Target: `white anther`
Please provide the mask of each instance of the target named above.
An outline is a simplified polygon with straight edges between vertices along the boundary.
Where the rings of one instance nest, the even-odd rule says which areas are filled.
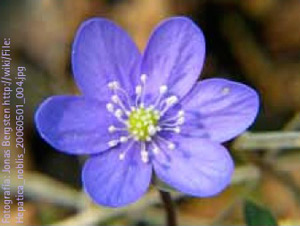
[[[120,139],[121,144],[122,143],[126,143],[128,141],[128,137],[124,136],[121,136]]]
[[[108,103],[107,105],[106,103],[106,108],[109,112],[113,112],[114,110],[114,105],[112,103]]]
[[[168,149],[173,150],[175,149],[175,144],[170,142],[168,145]]]
[[[113,95],[111,98],[112,101],[117,104],[118,102],[119,104],[119,97],[117,95]]]
[[[163,129],[161,127],[157,126],[156,129],[156,131],[161,131]]]
[[[125,153],[121,153],[119,156],[119,158],[120,160],[124,160],[125,158]]]
[[[138,85],[137,87],[136,85],[135,91],[137,95],[140,95],[142,92],[142,86]]]
[[[180,127],[175,127],[174,130],[174,132],[179,134],[181,130]]]
[[[113,90],[119,88],[119,83],[117,81],[113,81],[108,83],[108,87]]]
[[[174,104],[178,102],[178,98],[176,96],[172,96],[166,99],[166,104],[169,105],[169,106]]]
[[[147,163],[149,160],[149,156],[147,151],[141,151],[141,158],[144,163]]]
[[[159,90],[160,94],[163,94],[167,92],[168,88],[166,85],[162,85],[164,86],[160,86]]]
[[[150,142],[152,139],[150,136],[147,136],[146,139],[146,141]]]
[[[184,116],[185,113],[184,110],[180,110],[178,113],[178,116]]]
[[[109,126],[108,130],[111,134],[112,133],[116,131],[116,127],[112,125],[110,126]]]
[[[143,83],[145,83],[147,79],[147,75],[146,74],[142,74],[140,78]]]
[[[123,111],[121,109],[117,109],[115,112],[115,116],[118,118],[121,118],[123,114]]]
[[[184,117],[180,117],[177,121],[177,124],[180,125],[184,124],[185,120],[185,118]]]
[[[159,152],[159,148],[158,147],[154,147],[152,150],[154,154],[158,154]]]
[[[120,142],[117,140],[112,140],[108,142],[108,146],[111,147],[117,146],[116,145]]]
[[[155,127],[156,126],[150,125],[148,128],[148,132],[150,136],[152,136],[156,134],[157,130]]]

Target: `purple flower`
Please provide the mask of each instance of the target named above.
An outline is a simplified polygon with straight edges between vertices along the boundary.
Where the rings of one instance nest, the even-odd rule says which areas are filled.
[[[76,82],[83,96],[57,96],[51,97],[41,104],[35,115],[37,128],[42,137],[56,149],[71,154],[86,154],[91,155],[83,167],[82,179],[85,190],[98,204],[113,207],[120,207],[138,200],[147,190],[153,175],[177,190],[193,196],[206,197],[215,195],[229,185],[234,166],[233,162],[228,152],[220,143],[229,140],[243,132],[255,120],[259,103],[257,93],[246,85],[222,79],[209,79],[196,83],[202,68],[205,55],[205,41],[202,31],[190,20],[183,17],[176,17],[165,20],[154,31],[142,56],[128,35],[110,20],[95,18],[88,20],[81,25],[75,37],[72,54],[72,64]]]

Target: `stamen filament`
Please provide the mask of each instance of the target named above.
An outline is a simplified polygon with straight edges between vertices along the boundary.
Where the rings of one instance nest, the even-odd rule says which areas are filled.
[[[147,163],[149,160],[149,155],[146,149],[146,144],[145,142],[141,142],[141,158],[144,163]]]
[[[120,160],[124,160],[126,156],[127,153],[133,145],[134,143],[134,141],[131,141],[128,145],[126,149],[119,154],[119,158]]]
[[[169,88],[165,85],[164,85],[160,87],[159,92],[160,90],[159,95],[155,102],[153,106],[153,108],[157,108],[157,107],[160,103],[161,99],[167,91],[168,89]]]
[[[176,96],[172,96],[164,100],[165,104],[164,108],[160,111],[160,115],[163,116],[170,108],[171,107],[177,103],[178,102],[178,98]]]
[[[144,102],[145,94],[146,84],[147,76],[146,74],[142,74],[141,77],[142,87],[141,98],[141,102],[140,106],[143,107],[144,107]]]
[[[157,136],[158,139],[162,141],[166,144],[167,144],[168,149],[173,150],[174,150],[176,146],[175,145],[173,142],[171,142],[164,138],[160,136]]]

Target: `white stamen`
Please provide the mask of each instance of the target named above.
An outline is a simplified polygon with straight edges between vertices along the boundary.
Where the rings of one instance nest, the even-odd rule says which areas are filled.
[[[155,127],[156,126],[150,125],[148,128],[149,135],[151,136],[155,135],[157,131]]]
[[[115,116],[118,118],[121,118],[123,115],[123,111],[121,109],[117,109],[115,112]]]
[[[182,118],[178,118],[177,121],[173,122],[174,118],[173,120],[168,119],[164,121],[163,121],[159,124],[164,127],[175,127],[183,125],[185,120],[184,117],[180,117]]]
[[[160,94],[163,94],[167,92],[168,88],[166,85],[162,85],[164,86],[160,86],[159,90]]]
[[[121,88],[119,83],[117,81],[113,81],[109,83],[108,86],[110,89],[114,91],[114,94],[118,93],[116,92],[118,91],[122,93],[125,97],[128,105],[130,106],[131,105],[131,101],[129,95],[126,90],[125,90]]]
[[[181,130],[180,127],[175,127],[174,130],[174,132],[179,134]]]
[[[128,152],[134,143],[133,141],[132,141],[123,152],[119,154],[119,158],[120,160],[124,160],[127,152]]]
[[[112,140],[108,142],[108,146],[111,147],[112,147],[116,146],[119,142],[119,140]]]
[[[141,158],[144,163],[147,163],[149,160],[149,155],[146,149],[146,145],[145,142],[141,142]]]
[[[158,146],[154,140],[153,139],[152,146],[153,144],[153,149],[152,150],[153,154],[157,155],[160,151],[160,150]]]
[[[113,81],[108,83],[108,87],[113,90],[120,88],[119,87],[119,83],[117,81]]]
[[[116,127],[113,125],[112,125],[108,127],[108,131],[111,133],[118,131],[127,131],[127,128],[126,127],[122,127],[120,128]]]
[[[168,88],[166,85],[162,85],[161,87],[160,85],[159,91],[159,95],[155,102],[153,106],[153,108],[156,108],[159,104],[160,106],[160,103],[161,99],[166,92],[167,92]]]
[[[130,116],[130,111],[126,108],[122,101],[117,95],[113,95],[111,98],[112,101],[116,104],[118,104],[128,117],[129,114]]]
[[[155,155],[159,153],[159,149],[156,147],[155,146],[152,150]]]
[[[111,98],[112,101],[116,104],[120,103],[119,102],[119,97],[117,95],[113,95]]]
[[[173,142],[171,142],[164,138],[160,136],[157,136],[158,139],[167,144],[168,149],[173,150],[174,150],[176,146],[175,145]]]
[[[185,119],[184,116],[184,111],[182,110],[180,110],[177,115],[167,118],[162,121],[161,122],[162,125],[180,125],[184,124]],[[175,121],[175,123],[173,122],[171,121]]]
[[[174,96],[172,96],[166,99],[166,104],[170,106],[178,102],[178,97]]]
[[[165,104],[165,105],[161,111],[160,112],[160,116],[163,116],[169,109],[171,107],[178,102],[178,97],[176,96],[171,96],[164,100]]]
[[[120,160],[124,160],[125,158],[125,153],[121,153],[120,155],[119,153],[119,158]]]
[[[106,108],[109,112],[113,112],[114,110],[114,105],[112,103],[108,103],[107,105],[106,103]]]
[[[128,141],[129,137],[123,136],[120,137],[120,142],[122,143],[126,143]]]
[[[143,83],[145,83],[147,79],[147,75],[146,74],[142,74],[140,78]]]
[[[141,158],[144,163],[147,163],[149,160],[148,152],[141,152]]]
[[[169,142],[168,147],[170,150],[174,150],[175,148],[175,144],[174,143],[170,143]]]
[[[180,110],[178,113],[178,116],[184,116],[185,113],[184,110]]]
[[[167,131],[172,131],[179,134],[181,131],[180,127],[163,127],[162,130]]]
[[[108,130],[111,134],[112,133],[116,131],[116,127],[112,125],[110,126],[109,126]]]
[[[135,91],[137,95],[140,95],[142,92],[142,87],[143,86],[140,85],[136,86]]]
[[[179,124],[177,125],[181,125],[184,124],[185,120],[185,119],[186,118],[183,117],[179,118],[177,122]]]

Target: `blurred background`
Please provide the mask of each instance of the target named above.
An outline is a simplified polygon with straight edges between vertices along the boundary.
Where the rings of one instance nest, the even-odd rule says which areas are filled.
[[[73,36],[78,26],[83,20],[93,16],[105,17],[113,20],[129,32],[141,50],[144,48],[151,31],[156,24],[164,18],[176,15],[184,15],[189,17],[203,29],[207,44],[207,56],[201,79],[212,77],[222,77],[248,84],[257,90],[261,97],[261,108],[256,122],[244,135],[226,144],[234,157],[237,167],[230,187],[217,197],[202,199],[194,199],[176,193],[172,194],[178,205],[179,225],[244,225],[244,207],[245,199],[249,199],[269,210],[277,219],[279,225],[300,225],[300,138],[299,134],[300,120],[300,0],[115,0],[0,0],[0,38],[11,37],[12,59],[12,69],[18,66],[25,66],[27,70],[27,79],[24,86],[26,99],[25,114],[25,139],[26,153],[25,157],[26,183],[25,189],[26,211],[23,225],[162,225],[164,221],[164,212],[154,188],[137,203],[122,209],[112,210],[94,206],[81,190],[80,171],[85,158],[66,155],[56,151],[41,139],[35,129],[33,121],[34,112],[41,101],[50,95],[77,93],[73,79],[70,62],[70,54]],[[12,215],[17,214],[17,207],[12,204]],[[3,153],[0,154],[0,164],[3,164]],[[3,121],[3,109],[0,109],[0,117]],[[12,192],[16,191],[12,178]]]

